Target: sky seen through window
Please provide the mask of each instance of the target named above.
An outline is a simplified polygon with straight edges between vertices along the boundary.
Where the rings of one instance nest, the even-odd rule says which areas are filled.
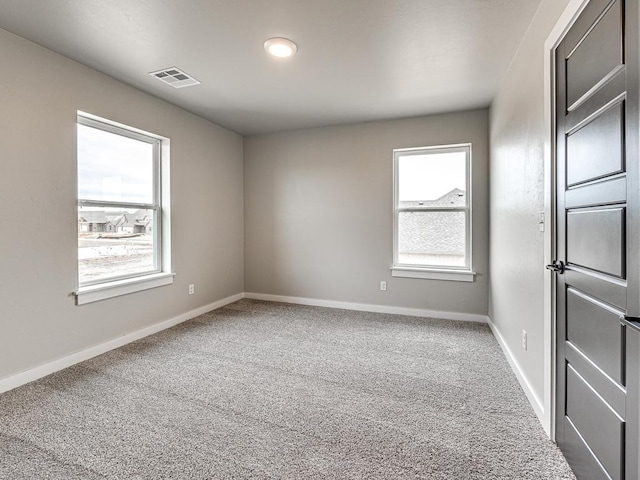
[[[78,199],[91,200],[153,204],[153,144],[83,125],[78,125]]]
[[[399,157],[399,201],[405,201],[434,200],[439,198],[456,188],[466,191],[466,156],[465,152],[450,152],[419,155],[408,155]]]

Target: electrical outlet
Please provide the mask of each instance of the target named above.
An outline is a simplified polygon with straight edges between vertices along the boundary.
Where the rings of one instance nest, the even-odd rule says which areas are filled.
[[[195,288],[194,284],[190,284],[188,288],[188,291],[189,295],[193,295],[195,292]]]
[[[387,282],[385,281],[381,281],[380,284],[380,290],[382,291],[386,291],[387,289]]]
[[[527,348],[527,340],[528,340],[527,336],[527,332],[524,330],[522,330],[522,333],[521,340],[522,347],[526,352]]]

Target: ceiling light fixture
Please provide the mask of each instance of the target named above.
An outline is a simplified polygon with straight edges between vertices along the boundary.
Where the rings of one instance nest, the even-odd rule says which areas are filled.
[[[297,45],[289,39],[277,37],[275,38],[270,38],[264,42],[264,47],[267,52],[273,56],[281,58],[284,58],[292,56],[297,52]]]

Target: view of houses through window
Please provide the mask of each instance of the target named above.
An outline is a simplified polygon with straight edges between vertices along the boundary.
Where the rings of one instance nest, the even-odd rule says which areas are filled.
[[[92,119],[78,116],[78,268],[80,285],[88,285],[160,271],[159,259],[160,239],[158,234],[160,201],[159,194],[159,143],[157,139]]]
[[[468,195],[470,155],[470,145],[398,150],[394,151],[395,187],[395,236],[394,267],[470,269],[470,209]]]
[[[153,211],[141,209],[128,211],[114,208],[93,209],[89,207],[78,207],[78,258],[79,276],[82,282],[86,282],[112,276],[126,276],[154,269],[153,240]]]

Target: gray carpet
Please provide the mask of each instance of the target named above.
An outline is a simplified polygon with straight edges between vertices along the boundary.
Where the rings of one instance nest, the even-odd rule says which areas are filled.
[[[487,325],[243,300],[0,396],[0,479],[210,479],[271,478],[304,479],[574,479],[559,450],[547,439]]]

